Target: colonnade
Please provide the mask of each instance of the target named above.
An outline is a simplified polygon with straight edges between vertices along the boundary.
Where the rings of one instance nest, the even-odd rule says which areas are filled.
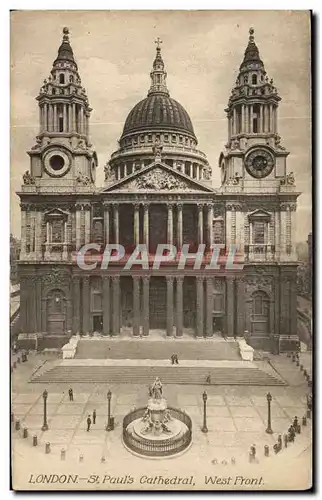
[[[103,308],[103,334],[108,335],[119,335],[121,330],[121,285],[120,276],[102,276]],[[196,337],[211,337],[213,333],[213,277],[196,276],[196,316],[195,331]],[[176,336],[181,338],[183,334],[183,292],[184,276],[165,276],[167,291],[165,309],[166,307],[166,333],[168,337]],[[149,303],[150,293],[150,276],[132,276],[133,292],[132,326],[133,336],[148,336],[150,325],[150,307]],[[91,332],[93,327],[91,323],[90,276],[82,277],[74,276],[73,281],[73,333],[81,332],[86,333]]]
[[[234,107],[228,120],[229,138],[242,133],[277,133],[277,107],[273,104],[259,104],[256,103],[252,104],[243,104]],[[257,118],[257,132],[254,129],[253,125],[255,115]],[[259,109],[259,113],[255,113],[255,109]]]
[[[81,104],[75,103],[63,103],[57,102],[49,103],[45,102],[39,108],[39,113],[40,133],[47,132],[64,132],[69,133],[73,132],[85,135],[88,135],[89,131],[89,115]]]
[[[177,203],[167,203],[167,243],[172,245],[176,243],[177,247],[181,248],[183,244],[183,238],[184,216],[183,204]],[[149,230],[150,208],[153,204],[145,203],[136,203],[133,205],[134,213],[134,244],[144,243],[149,249]],[[212,244],[213,238],[213,205],[210,203],[197,203],[198,222],[197,237],[198,244],[205,243],[208,245]],[[104,205],[104,222],[105,244],[112,243],[120,244],[120,225],[119,208],[120,204],[113,203]],[[174,243],[174,224],[176,224],[177,241]],[[143,222],[143,241],[140,241],[141,228],[140,227]],[[140,205],[143,205],[143,221],[140,212]],[[112,221],[112,237],[113,241],[110,241],[111,232],[109,227]],[[204,218],[206,218],[206,234],[204,234]],[[79,217],[76,212],[76,229],[77,227],[77,221]]]
[[[172,168],[187,175],[191,178],[197,180],[205,180],[204,173],[205,165],[196,162],[184,160],[173,160]],[[120,180],[135,172],[144,168],[147,166],[147,160],[142,159],[138,160],[117,163],[113,166],[115,173],[115,179]],[[148,165],[153,160],[148,160]]]

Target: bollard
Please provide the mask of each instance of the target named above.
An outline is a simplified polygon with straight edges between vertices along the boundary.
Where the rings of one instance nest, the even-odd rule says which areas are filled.
[[[284,434],[283,438],[284,440],[284,447],[287,448],[288,444],[288,438],[287,434]]]
[[[48,454],[51,452],[50,445],[50,444],[48,441],[45,445],[45,453]]]
[[[302,426],[307,426],[307,420],[306,416],[303,416],[302,419]]]
[[[280,451],[279,446],[277,443],[273,445],[273,448],[276,455],[279,451]]]
[[[307,418],[311,418],[311,410],[309,409],[307,409],[306,416]]]
[[[301,434],[301,425],[298,424],[297,429],[297,433],[300,434]]]
[[[20,430],[20,420],[16,420],[15,426],[15,430]]]
[[[269,447],[270,446],[266,445],[264,447],[264,456],[267,457],[269,456]]]
[[[62,449],[61,450],[60,456],[61,460],[65,460],[66,456],[66,451],[64,448]]]
[[[84,456],[81,454],[79,457],[79,462],[83,462],[84,460]]]
[[[38,444],[38,442],[37,435],[34,435],[33,438],[33,446],[37,446]]]
[[[24,439],[28,438],[28,431],[27,427],[24,427],[23,430],[23,437]]]

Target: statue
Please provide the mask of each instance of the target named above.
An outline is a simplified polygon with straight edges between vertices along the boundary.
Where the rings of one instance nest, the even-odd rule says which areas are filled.
[[[154,144],[152,148],[153,153],[155,157],[155,161],[157,160],[161,160],[161,158],[163,147],[161,143],[160,139],[156,139]]]
[[[35,178],[31,175],[29,171],[27,170],[23,175],[23,181],[25,185],[34,185],[35,183]]]
[[[76,178],[76,182],[85,186],[89,185],[90,183],[91,182],[89,177],[85,175],[80,172],[79,172],[77,177]]]
[[[156,378],[153,384],[152,385],[151,391],[152,393],[152,398],[156,400],[161,400],[162,398],[162,385],[161,381],[159,377],[156,377]]]
[[[295,177],[293,172],[290,172],[290,173],[286,175],[287,176],[280,180],[281,185],[289,185],[293,186],[295,183]]]
[[[36,145],[35,145],[30,149],[32,150],[39,149],[41,146],[41,142],[42,142],[40,137],[38,135],[36,138]]]
[[[110,162],[109,162],[104,166],[105,180],[106,181],[111,181],[115,180],[114,170],[113,172],[111,168]]]
[[[279,143],[281,142],[281,138],[278,134],[275,138],[275,145],[278,149],[285,150],[285,148]]]
[[[211,169],[210,165],[207,165],[204,169],[204,178],[205,180],[209,180],[211,179],[212,171],[212,167]]]

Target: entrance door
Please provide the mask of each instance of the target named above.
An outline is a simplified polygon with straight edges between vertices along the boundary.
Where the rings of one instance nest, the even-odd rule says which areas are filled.
[[[256,291],[252,296],[252,302],[251,325],[251,333],[258,335],[265,335],[269,333],[269,299],[266,293],[261,291]]]
[[[65,297],[62,291],[57,289],[50,292],[47,298],[47,332],[51,334],[57,335],[61,335],[66,333],[66,316]]]
[[[93,315],[93,332],[103,333],[103,316],[101,315]]]

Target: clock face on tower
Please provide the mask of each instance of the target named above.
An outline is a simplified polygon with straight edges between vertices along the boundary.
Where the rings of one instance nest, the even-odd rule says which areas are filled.
[[[250,175],[256,178],[260,179],[265,177],[270,174],[274,166],[274,159],[271,153],[264,149],[257,149],[249,153],[245,161],[245,165],[247,170]]]

